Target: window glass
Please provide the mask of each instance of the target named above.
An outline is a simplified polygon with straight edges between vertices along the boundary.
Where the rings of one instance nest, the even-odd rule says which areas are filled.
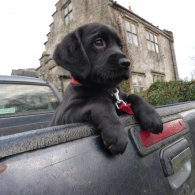
[[[127,36],[129,36],[127,38],[129,43],[133,44],[131,43],[133,43],[132,37],[129,33]]]
[[[65,7],[64,11],[65,17],[68,13],[68,9],[66,8]]]
[[[130,44],[134,44],[134,45],[138,46],[138,40],[136,28],[136,25],[131,23],[132,22],[125,21],[125,25],[127,34],[127,39]]]
[[[154,34],[154,42],[157,43],[158,43],[157,38]]]
[[[150,33],[146,32],[146,39],[149,40],[149,34]]]
[[[151,47],[152,43],[149,41],[147,41],[147,46],[149,50],[152,50],[152,45]]]
[[[154,39],[152,34],[150,32],[150,39],[153,43],[154,41]]]
[[[156,52],[159,53],[159,49],[157,44],[155,44]]]
[[[127,31],[130,31],[130,26],[128,22],[126,20],[125,22],[125,26]]]
[[[68,7],[69,11],[73,10],[72,9],[72,4],[71,1]]]
[[[155,51],[155,46],[152,42],[151,46],[151,50],[154,51]]]
[[[146,31],[146,37],[148,50],[155,51],[153,52],[159,53],[159,47],[158,43],[157,36],[151,33]]]
[[[68,3],[64,9],[64,13],[65,25],[68,25],[73,19],[73,9],[71,1],[69,4]]]
[[[136,34],[136,28],[134,24],[131,24],[131,32],[135,34]]]
[[[133,73],[132,76],[132,86],[133,86],[132,88],[134,93],[136,93],[144,91],[145,87],[145,75],[141,73]]]
[[[1,91],[0,92],[0,117],[10,115],[24,114],[42,112],[54,111],[57,107],[59,103],[58,99],[57,98],[54,94],[50,87],[47,86],[33,85],[9,84],[0,84]]]
[[[137,37],[136,35],[133,35],[133,43],[137,46],[138,46],[138,42]]]
[[[74,13],[70,12],[69,17],[69,21],[73,20],[73,14]]]
[[[160,73],[158,74],[153,74],[153,82],[162,81],[164,81],[164,75],[161,75]]]

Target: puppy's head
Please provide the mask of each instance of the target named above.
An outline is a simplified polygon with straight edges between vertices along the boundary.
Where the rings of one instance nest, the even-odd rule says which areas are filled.
[[[122,51],[122,44],[121,40],[114,29],[109,26],[97,23],[92,23],[85,25],[78,28],[74,31],[68,34],[57,46],[54,52],[54,59],[58,65],[70,71],[73,77],[79,81],[83,83],[89,82],[105,86],[114,86],[120,83],[123,79],[127,79],[129,75],[129,68],[130,62]]]

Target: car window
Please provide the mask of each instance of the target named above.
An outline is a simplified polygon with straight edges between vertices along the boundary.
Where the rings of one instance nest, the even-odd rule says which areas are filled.
[[[37,85],[5,84],[0,84],[0,117],[9,115],[28,114],[39,112],[43,112],[54,111],[58,105],[59,103],[58,99],[57,98],[50,87],[41,85]]]

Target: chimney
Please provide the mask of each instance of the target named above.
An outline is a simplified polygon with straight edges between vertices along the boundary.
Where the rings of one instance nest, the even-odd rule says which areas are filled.
[[[133,12],[131,8],[130,2],[128,8],[129,10],[129,11]]]

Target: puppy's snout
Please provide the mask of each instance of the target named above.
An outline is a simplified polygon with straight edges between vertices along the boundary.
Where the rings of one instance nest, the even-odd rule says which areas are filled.
[[[128,68],[130,65],[130,61],[126,58],[121,58],[119,61],[119,65],[124,68]]]

